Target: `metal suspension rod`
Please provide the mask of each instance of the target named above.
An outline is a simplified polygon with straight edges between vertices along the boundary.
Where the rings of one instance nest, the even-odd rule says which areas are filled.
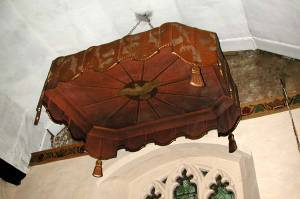
[[[281,78],[280,81],[283,92],[285,100],[285,103],[287,107],[291,121],[293,128],[294,133],[296,140],[299,153],[300,151],[300,143],[299,138],[295,125],[293,117],[288,101],[288,97],[284,82],[283,81]]]

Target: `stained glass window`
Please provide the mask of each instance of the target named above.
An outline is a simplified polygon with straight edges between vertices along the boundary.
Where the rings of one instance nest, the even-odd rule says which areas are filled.
[[[234,193],[226,188],[229,184],[229,182],[225,181],[226,182],[222,182],[222,176],[220,175],[219,174],[216,178],[216,183],[213,184],[209,187],[214,191],[209,197],[209,199],[233,199],[235,198]]]
[[[150,194],[146,196],[146,199],[160,199],[161,198],[161,194],[160,193],[156,194],[155,192],[156,192],[155,188],[153,187],[150,192]]]
[[[187,175],[187,171],[185,168],[182,172],[182,175],[177,178],[177,181],[179,185],[175,188],[174,193],[174,199],[197,199],[197,188],[196,184],[191,182],[191,180],[193,177],[193,175]]]
[[[160,199],[164,198],[169,199],[169,198],[176,199],[235,199],[236,195],[230,187],[228,181],[224,179],[222,175],[218,174],[215,178],[215,181],[208,188],[206,184],[208,180],[201,180],[194,177],[199,175],[206,179],[207,177],[211,178],[211,174],[209,176],[210,170],[199,168],[196,170],[190,170],[198,173],[187,172],[187,169],[183,169],[179,175],[174,173],[171,174],[177,176],[165,176],[161,178],[158,182],[160,185],[159,189],[155,189],[156,185],[153,186],[149,194],[143,199]],[[203,181],[205,184],[205,189],[210,189],[212,193],[204,198],[199,192],[197,186],[203,187]],[[169,196],[170,192],[173,196],[171,197]],[[207,193],[207,190],[202,190],[206,193]],[[172,187],[172,191],[168,189]],[[171,179],[176,179],[175,182]]]

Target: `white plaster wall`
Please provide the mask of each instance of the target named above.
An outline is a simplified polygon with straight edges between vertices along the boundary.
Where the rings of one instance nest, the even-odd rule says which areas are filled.
[[[281,0],[266,0],[262,1],[258,0],[242,0],[247,20],[251,34],[258,48],[264,50],[297,58],[299,59],[300,57],[300,1],[294,0],[285,1]]]
[[[12,199],[14,198],[17,187],[14,185],[12,185],[12,184],[2,180],[1,178],[0,180],[0,199]]]
[[[28,165],[31,157],[31,153],[36,151],[39,149],[43,131],[44,129],[40,126],[34,128],[31,122],[33,118],[32,115],[27,115],[29,114],[17,104],[10,99],[6,96],[0,93],[0,112],[1,116],[0,123],[0,158],[17,168],[23,172],[26,173],[28,169]]]
[[[58,55],[54,55],[51,51],[37,36],[32,29],[26,22],[19,13],[12,5],[10,1],[5,0],[0,2],[0,44],[2,48],[0,52],[0,65],[1,69],[0,78],[0,92],[1,92],[7,95],[19,104],[22,108],[32,110],[38,99],[45,78],[52,59],[53,59]]]
[[[300,193],[300,159],[289,118],[288,112],[283,112],[258,118],[241,121],[236,130],[235,133],[239,149],[253,155],[253,158],[260,195],[261,199],[273,199],[286,198],[287,194],[289,199],[299,199]],[[122,167],[132,164],[132,162],[141,160],[142,157],[158,149],[168,149],[168,147],[161,147],[150,144],[140,151],[133,153],[127,152],[123,150],[119,151],[117,158],[109,160],[103,162],[104,176],[98,179],[91,176],[95,160],[87,156],[47,164],[33,167],[17,189],[16,195],[15,199],[21,199],[28,198],[32,199],[39,198],[62,198],[66,199],[71,198],[95,198],[108,199],[113,194],[122,194],[122,198],[126,198],[123,191],[129,185],[130,178],[120,180],[118,173]],[[217,138],[216,132],[213,131],[201,139],[192,141],[184,138],[179,138],[170,145],[174,148],[176,144],[191,143],[210,143],[223,145],[227,145],[227,138]],[[293,111],[297,128],[300,129],[300,108]],[[229,156],[235,156],[235,154],[229,154]],[[173,150],[169,150],[171,155]],[[141,170],[144,168],[135,168]]]
[[[300,2],[296,0],[285,1],[279,0],[267,0],[263,1],[255,0],[249,1],[243,0],[243,4],[246,12],[247,19],[251,32],[254,36],[262,39],[266,39],[293,45],[300,45],[300,36],[299,31],[300,23],[299,19],[300,13]]]

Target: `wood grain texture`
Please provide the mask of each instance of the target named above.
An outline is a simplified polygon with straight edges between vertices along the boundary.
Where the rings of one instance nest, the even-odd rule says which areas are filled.
[[[212,129],[217,129],[219,136],[226,136],[232,132],[239,120],[240,110],[237,91],[215,33],[201,30],[176,23],[168,23],[158,28],[142,33],[126,37],[111,43],[89,49],[54,61],[49,81],[43,96],[43,103],[54,121],[66,124],[75,138],[85,140],[86,149],[91,156],[100,159],[108,159],[116,156],[118,150],[122,148],[131,151],[136,151],[145,145],[151,142],[161,145],[167,145],[179,136],[184,136],[191,139],[198,139]],[[195,71],[195,66],[199,72],[197,81],[203,81],[202,86],[195,86],[191,85],[192,71]]]

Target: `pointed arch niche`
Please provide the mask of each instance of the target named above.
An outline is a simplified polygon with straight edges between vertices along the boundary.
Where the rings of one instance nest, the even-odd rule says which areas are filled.
[[[227,146],[214,144],[198,143],[186,143],[184,144],[177,144],[163,147],[149,152],[121,166],[109,175],[103,183],[107,188],[105,193],[111,198],[117,198],[144,199],[217,199],[260,199],[256,178],[253,160],[251,155],[242,151],[238,151],[229,155]]]

